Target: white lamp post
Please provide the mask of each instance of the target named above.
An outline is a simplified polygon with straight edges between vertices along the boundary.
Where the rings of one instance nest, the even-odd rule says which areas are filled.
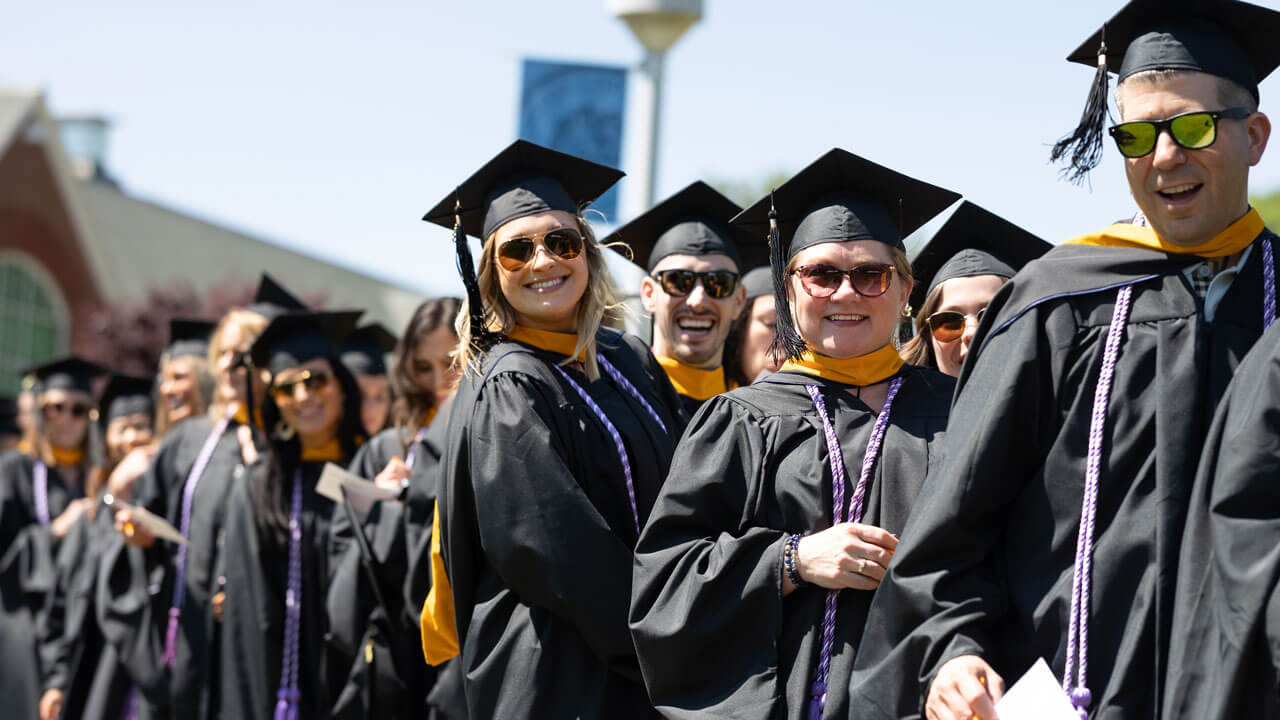
[[[655,196],[661,103],[661,92],[664,55],[686,30],[702,17],[702,0],[606,0],[607,11],[624,20],[645,49],[645,57],[640,69],[637,97],[642,112],[637,115],[642,119],[638,135],[644,143],[637,172],[633,173],[636,182],[643,190],[643,211],[653,206]]]

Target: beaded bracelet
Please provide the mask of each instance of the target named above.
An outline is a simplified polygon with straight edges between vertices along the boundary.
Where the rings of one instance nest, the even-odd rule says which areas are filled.
[[[801,534],[793,534],[787,538],[784,545],[783,558],[784,569],[787,577],[797,588],[806,584],[799,574],[797,562],[798,552],[798,544],[803,535]]]

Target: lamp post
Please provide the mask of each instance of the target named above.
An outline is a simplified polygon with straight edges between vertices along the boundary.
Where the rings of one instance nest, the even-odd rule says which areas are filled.
[[[652,207],[655,197],[659,141],[663,67],[665,54],[684,32],[702,17],[702,0],[606,0],[607,11],[626,22],[645,50],[645,57],[640,67],[637,97],[642,112],[638,113],[641,125],[638,135],[644,144],[639,154],[640,164],[633,176],[643,190],[643,211]]]

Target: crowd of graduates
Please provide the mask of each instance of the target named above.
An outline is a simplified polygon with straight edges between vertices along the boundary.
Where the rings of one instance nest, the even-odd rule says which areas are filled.
[[[952,192],[837,147],[744,209],[699,180],[600,239],[583,212],[622,172],[521,140],[509,145],[445,195],[422,219],[450,230],[466,297],[427,299],[397,335],[349,310],[313,310],[265,274],[254,301],[211,322],[176,320],[155,377],[124,377],[72,356],[30,368],[12,408],[0,468],[0,686],[10,718],[276,718],[995,718],[1007,688],[1042,661],[1061,689],[1044,697],[1037,718],[1280,718],[1280,492],[1280,330],[1267,330],[1276,318],[1275,237],[1248,203],[1248,169],[1261,160],[1271,130],[1256,87],[1280,62],[1280,13],[1233,0],[1189,4],[1132,0],[1071,58],[1097,69],[1081,124],[1053,150],[1077,179],[1096,166],[1107,133],[1123,157],[1136,214],[1103,230],[1052,245]],[[638,294],[652,325],[649,342],[623,331],[626,311],[604,259],[616,251],[647,270]],[[911,256],[903,240],[949,209]],[[1121,122],[1105,128],[1111,73]]]

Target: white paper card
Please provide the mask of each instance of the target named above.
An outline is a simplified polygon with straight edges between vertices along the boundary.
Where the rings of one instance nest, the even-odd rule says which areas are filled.
[[[344,496],[350,501],[353,508],[362,513],[367,513],[375,502],[398,499],[397,493],[380,487],[374,483],[353,474],[330,462],[326,463],[316,487],[316,492],[337,502],[341,502]]]
[[[1079,720],[1079,716],[1069,698],[1043,658],[1040,658],[1006,693],[996,705],[996,712],[1001,720]]]
[[[114,510],[127,510],[130,514],[133,523],[142,528],[155,537],[162,540],[181,545],[187,544],[187,540],[182,536],[181,532],[165,519],[152,513],[140,506],[115,498],[110,494],[104,494],[103,503]]]

